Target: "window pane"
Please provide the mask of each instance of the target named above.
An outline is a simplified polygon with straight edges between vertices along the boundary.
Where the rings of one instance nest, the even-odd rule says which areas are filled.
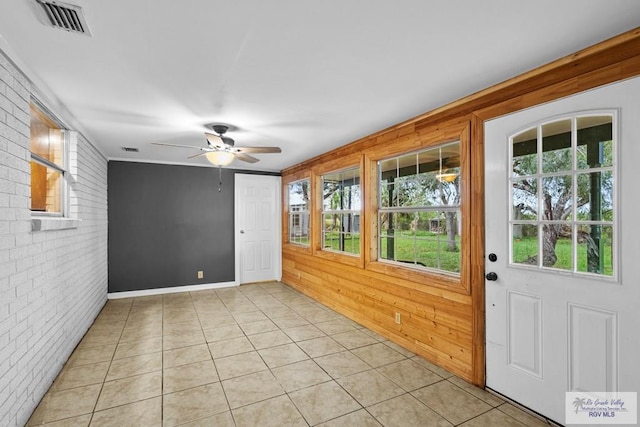
[[[543,188],[544,220],[552,220],[556,221],[561,220],[570,220],[572,211],[572,175],[564,175],[562,176],[546,177],[542,179]]]
[[[348,170],[327,174],[322,177],[323,193],[323,210],[360,210],[360,173],[359,168],[353,168]]]
[[[309,192],[310,182],[308,178],[288,185],[289,223],[289,242],[309,246]]]
[[[64,157],[64,138],[63,131],[48,117],[45,114],[32,104],[30,111],[30,152],[53,163],[63,169],[65,168]]]
[[[380,186],[380,201],[379,203],[381,208],[385,208],[392,207],[393,191],[395,186],[392,184],[386,184],[382,183]]]
[[[542,144],[543,152],[543,173],[551,173],[563,171],[568,171],[572,169],[571,132],[571,119],[567,119],[547,124],[542,126],[542,136],[543,140]]]
[[[304,180],[289,184],[289,195],[288,199],[289,203],[289,211],[304,211],[308,210],[309,206],[309,180]]]
[[[334,228],[333,221],[335,215],[331,214],[323,214],[322,217],[323,234],[323,239],[322,248],[331,247],[331,238],[334,232]]]
[[[613,174],[611,171],[595,172],[577,175],[578,189],[578,198],[577,202],[578,220],[585,221],[613,221],[613,190],[614,186],[613,179]]]
[[[379,165],[381,176],[381,181],[389,183],[393,181],[398,175],[398,163],[396,158],[387,160],[381,161],[380,160]]]
[[[416,267],[423,267],[459,273],[460,269],[460,209],[460,175],[461,171],[460,156],[460,142],[456,141],[424,150],[414,154],[405,155],[379,163],[380,176],[379,247],[379,259],[391,260]],[[455,207],[456,211],[451,212],[435,211],[440,206]],[[399,211],[389,212],[388,208],[412,208],[411,211]]]
[[[381,212],[379,212],[378,217],[379,228],[380,236],[385,236],[389,234],[389,229],[393,227],[390,226],[390,221],[393,221],[393,213]]]
[[[417,176],[417,182],[418,190],[416,193],[414,201],[408,205],[417,207],[439,205],[440,203],[440,184],[436,177],[438,171],[433,171],[431,172],[424,172]]]
[[[305,245],[309,243],[309,214],[306,212],[294,212],[290,213],[289,232],[289,241],[296,243],[305,244]]]
[[[325,249],[353,254],[360,254],[360,245],[359,243],[361,198],[360,191],[360,168],[356,167],[340,171],[329,173],[322,176],[323,198],[322,226],[323,248]]]
[[[460,202],[460,180],[456,178],[459,176],[459,168],[449,169],[445,178],[439,178],[439,201],[435,201],[434,205],[449,206],[457,206]],[[449,180],[453,174],[455,177],[451,182]]]
[[[528,224],[512,224],[512,263],[538,266],[538,228],[536,225]]]
[[[411,237],[415,236],[416,228],[415,217],[416,219],[416,214],[412,213],[397,213],[393,216],[395,220],[394,227],[396,230],[396,236]]]
[[[602,116],[580,117],[577,120],[577,159],[578,169],[601,167],[609,167],[613,165],[613,138],[612,127],[613,117],[609,115]]]
[[[571,270],[573,269],[573,243],[571,233],[571,227],[566,224],[545,224],[542,226],[543,232],[543,267]]]
[[[457,206],[460,202],[460,142],[455,142],[430,150],[432,152],[437,155],[437,162],[432,163],[433,174],[434,180],[430,180],[427,186],[426,205]],[[423,166],[421,170],[427,169]]]
[[[430,236],[440,232],[440,230],[443,224],[439,217],[438,212],[429,211],[427,212],[419,212],[417,220],[417,236]]]
[[[344,209],[351,210],[361,210],[361,202],[360,181],[360,177],[354,177],[350,185],[346,185],[343,191]]]
[[[513,189],[512,200],[514,215],[514,219],[529,219],[533,220],[537,219],[538,213],[538,205],[537,182],[537,178],[530,178],[528,179],[522,179],[514,180],[512,184]]]
[[[360,254],[360,236],[359,232],[350,231],[352,232],[344,232],[344,251],[348,253],[355,254]]]
[[[416,241],[416,264],[427,268],[436,269],[440,269],[440,255],[441,249],[438,235],[432,235],[432,237],[421,238]]]
[[[613,276],[613,227],[600,225],[581,225],[578,227],[577,270],[581,272],[588,272],[608,276]]]
[[[45,166],[34,161],[31,161],[31,211],[62,214],[62,190],[63,176],[59,171]]]
[[[403,177],[399,177],[394,181],[393,192],[392,207],[398,207],[412,206],[417,193],[417,185],[414,180],[414,176]]]
[[[512,138],[513,145],[512,150],[512,172],[513,176],[520,176],[535,175],[537,172],[537,163],[538,159],[537,154],[537,126],[520,133]]]
[[[395,260],[395,219],[396,213],[388,212],[380,212],[379,215],[380,235],[379,240],[379,257],[382,259]]]
[[[395,260],[399,262],[410,264],[415,264],[415,246],[414,248],[415,240],[412,238],[406,238],[401,236],[394,239],[395,245]]]
[[[444,221],[444,228],[442,231],[442,236],[440,239],[440,255],[439,253],[440,263],[439,268],[446,271],[455,272],[460,272],[460,218],[459,211],[453,211],[451,212],[442,212],[441,217]]]

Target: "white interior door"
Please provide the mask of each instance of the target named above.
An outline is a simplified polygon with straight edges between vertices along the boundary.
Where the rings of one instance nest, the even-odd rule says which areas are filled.
[[[239,284],[275,280],[281,280],[281,228],[280,177],[274,176],[235,174],[235,216],[236,262],[236,276]]]
[[[565,391],[632,392],[640,390],[640,201],[638,190],[640,176],[640,78],[635,78],[485,122],[486,273],[496,273],[486,277],[486,386],[560,423],[565,423]]]

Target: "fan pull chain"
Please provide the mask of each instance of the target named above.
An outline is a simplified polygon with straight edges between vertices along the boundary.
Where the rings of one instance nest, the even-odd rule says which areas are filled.
[[[221,192],[222,180],[222,168],[223,167],[219,166],[219,185],[218,192]]]

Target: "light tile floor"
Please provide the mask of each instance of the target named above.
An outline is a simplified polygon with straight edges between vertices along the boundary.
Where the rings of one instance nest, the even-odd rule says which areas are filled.
[[[541,426],[546,424],[493,395],[473,386],[281,283],[266,283],[223,289],[114,300],[108,302],[33,414],[27,425],[68,426],[353,426]]]

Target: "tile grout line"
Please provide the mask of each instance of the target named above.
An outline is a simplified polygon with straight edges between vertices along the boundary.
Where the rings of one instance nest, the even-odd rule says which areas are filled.
[[[270,293],[260,288],[252,288],[246,294],[244,289],[239,289],[235,292],[222,293],[212,292],[215,298],[207,299],[215,308],[220,303],[220,309],[224,308],[226,314],[222,313],[221,319],[224,315],[233,319],[233,325],[241,331],[242,337],[249,342],[251,350],[241,352],[221,357],[229,357],[250,352],[255,352],[261,362],[265,367],[265,369],[257,372],[268,372],[270,376],[274,378],[280,389],[279,394],[253,402],[247,403],[232,409],[230,404],[229,397],[225,389],[222,385],[224,380],[220,377],[220,373],[213,354],[211,345],[226,340],[220,340],[209,342],[205,334],[204,323],[205,318],[215,328],[222,326],[215,326],[217,322],[212,323],[206,315],[209,313],[208,303],[203,300],[203,305],[199,305],[199,300],[194,292],[188,292],[189,307],[180,304],[186,303],[186,297],[184,300],[171,298],[163,295],[160,301],[160,309],[162,325],[160,325],[161,338],[160,341],[161,346],[160,355],[162,359],[160,360],[161,367],[160,418],[164,423],[164,413],[165,381],[165,369],[169,369],[165,363],[164,352],[165,332],[170,332],[168,327],[171,326],[178,334],[185,328],[190,328],[196,325],[188,325],[186,320],[180,319],[182,312],[191,315],[187,312],[189,308],[193,310],[198,324],[198,330],[203,336],[208,355],[213,364],[214,369],[217,376],[217,380],[223,393],[230,417],[236,425],[236,418],[233,411],[276,398],[280,396],[285,396],[305,422],[309,425],[311,424],[304,415],[301,410],[291,397],[294,393],[324,384],[332,383],[338,386],[351,399],[356,403],[359,408],[323,421],[323,423],[335,420],[347,415],[355,413],[363,409],[370,416],[378,422],[380,422],[368,408],[388,401],[399,397],[408,395],[427,408],[428,408],[447,422],[451,422],[447,417],[434,409],[427,403],[417,398],[414,393],[424,388],[427,388],[445,381],[459,392],[463,391],[465,396],[488,405],[488,409],[464,421],[457,424],[458,425],[462,424],[491,412],[494,409],[498,409],[499,413],[504,415],[514,420],[519,423],[523,422],[500,409],[504,402],[496,406],[481,397],[466,389],[454,381],[464,381],[454,376],[445,377],[414,359],[419,356],[412,353],[403,353],[395,349],[384,341],[378,341],[375,337],[365,333],[376,341],[366,344],[358,345],[351,347],[353,343],[349,341],[345,341],[346,346],[335,340],[335,335],[347,334],[354,332],[362,333],[366,328],[357,328],[339,332],[341,328],[336,325],[328,325],[332,322],[343,322],[343,317],[334,310],[329,307],[324,307],[317,303],[296,297],[301,295],[297,290],[277,292]],[[386,379],[400,388],[403,392],[398,396],[389,397],[378,402],[373,403],[369,406],[365,406],[339,382],[339,380],[368,371],[381,375]],[[117,319],[124,315],[124,324],[118,334],[118,338],[111,356],[108,360],[108,365],[98,393],[89,417],[89,423],[93,423],[96,419],[97,405],[104,393],[108,375],[116,360],[115,357],[121,345],[128,344],[122,342],[128,325],[134,328],[137,321],[147,317],[139,317],[138,314],[146,315],[144,312],[147,307],[146,304],[136,304],[136,298],[129,299],[128,306],[123,305],[125,310],[114,309]],[[328,379],[315,384],[305,386],[294,390],[288,391],[285,389],[284,384],[274,373],[274,369],[284,368],[305,361],[311,361]],[[409,361],[434,375],[439,379],[434,382],[410,391],[405,390],[397,381],[379,371],[380,369],[393,364]],[[323,367],[315,360],[323,357],[347,352],[356,359],[363,362],[367,368],[363,371],[353,373],[335,378]],[[363,348],[380,345],[384,345],[386,349],[397,353],[402,356],[400,360],[390,361],[378,366],[373,366],[353,352]],[[313,352],[309,353],[303,349],[299,344],[320,338],[324,339],[328,338],[342,347],[342,350],[334,353],[323,354],[316,357],[312,357]],[[242,327],[237,319],[252,319],[251,315],[244,313],[258,313],[276,327],[273,331],[262,331],[249,335]],[[265,334],[270,332],[282,334],[290,342],[273,345],[267,341],[268,346],[263,348],[258,349],[250,338],[255,335]],[[260,351],[272,349],[284,346],[289,346],[293,343],[291,357],[282,358],[272,367],[267,364],[267,356],[272,357],[267,354],[263,355]],[[291,329],[309,326],[316,328],[318,332],[324,334],[320,337],[307,338],[296,340],[285,331],[285,329]],[[281,327],[279,323],[285,325],[290,324],[285,320],[277,323],[276,321],[280,319],[290,319],[294,324],[298,320],[306,322],[305,324],[286,328]],[[165,324],[165,317],[169,311],[171,312],[175,311],[177,317],[169,319],[172,323]],[[202,345],[196,344],[184,345],[179,339],[178,341],[181,345],[171,350],[175,350]],[[323,330],[317,327],[317,324],[327,323],[327,326],[333,334],[329,334]],[[146,400],[153,399],[151,398],[136,400],[124,403],[114,406],[114,408]],[[131,340],[131,343],[142,341],[149,335],[145,332],[136,340]],[[235,379],[254,374],[255,372],[229,378],[227,380]],[[303,355],[307,358],[296,361],[289,361]],[[245,324],[255,323],[263,320],[256,320],[252,322],[242,322]],[[301,352],[300,356],[293,352],[294,348]],[[150,307],[156,307],[156,302],[150,302]],[[314,323],[310,318],[322,318]],[[183,325],[177,325],[173,328],[173,323],[186,323]],[[125,355],[126,349],[133,350],[126,346],[122,348]],[[109,318],[113,315],[108,313],[107,322],[111,322]],[[201,386],[193,386],[184,390],[189,390]],[[270,299],[273,299],[273,308],[270,307]],[[209,415],[197,419],[204,419],[213,415]],[[367,352],[359,352],[365,357]],[[351,341],[357,342],[356,336]],[[192,341],[190,340],[184,340],[184,343]],[[279,365],[282,361],[287,361],[283,364]],[[134,377],[141,374],[127,376]],[[197,420],[184,421],[186,422],[197,421]],[[132,323],[135,316],[136,322]],[[347,318],[346,321],[354,322]],[[214,310],[212,314],[218,314]],[[390,354],[389,359],[394,358]],[[189,362],[188,364],[195,363],[200,362]],[[381,351],[382,347],[376,349]],[[177,366],[184,366],[184,364],[180,364]],[[321,309],[325,314],[320,313]],[[290,311],[291,313],[285,311],[285,309]],[[277,314],[279,309],[281,314]],[[267,314],[273,311],[271,315]],[[262,343],[256,342],[262,346]],[[136,356],[137,355],[127,357],[127,358]],[[260,293],[256,291],[260,289]],[[264,299],[265,303],[261,303]],[[213,316],[213,320],[217,317]],[[405,372],[404,367],[402,372]]]
[[[121,339],[133,306],[133,299],[129,306],[125,320],[125,324],[120,332],[114,351],[111,358],[109,362],[109,366],[106,371],[105,376],[100,387],[100,392],[99,392],[95,403],[91,415],[89,422],[89,427],[93,421],[96,411],[98,402],[99,402],[103,392],[106,381],[117,351],[120,343],[120,339]]]

